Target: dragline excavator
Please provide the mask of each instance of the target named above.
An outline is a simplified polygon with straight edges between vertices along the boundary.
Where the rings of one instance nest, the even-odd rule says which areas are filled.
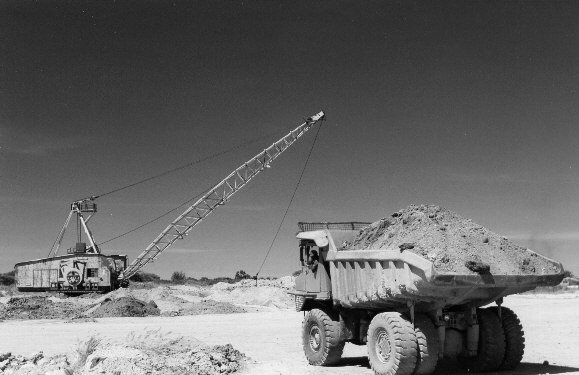
[[[316,124],[324,120],[324,112],[319,112],[237,168],[206,192],[163,230],[128,267],[127,255],[106,255],[102,253],[88,226],[89,221],[97,211],[96,200],[99,196],[93,196],[73,202],[68,216],[58,236],[46,258],[22,262],[15,265],[17,287],[19,291],[56,291],[71,294],[79,294],[93,292],[107,292],[128,284],[128,279],[153,260],[176,241],[182,239],[198,224],[220,206],[224,204],[258,174],[266,168],[280,155]],[[57,255],[66,230],[72,218],[76,218],[77,240],[76,246],[68,249],[67,254]],[[88,243],[83,241],[83,231]]]

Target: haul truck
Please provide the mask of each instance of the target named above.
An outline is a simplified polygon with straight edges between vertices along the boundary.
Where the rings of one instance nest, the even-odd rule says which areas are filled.
[[[522,325],[513,310],[501,306],[504,296],[531,290],[539,286],[551,286],[559,284],[564,277],[562,264],[544,257],[558,268],[558,273],[539,275],[489,275],[442,273],[437,271],[429,260],[407,250],[338,250],[341,243],[352,240],[366,223],[299,223],[300,230],[298,234],[302,273],[297,277],[295,290],[289,293],[295,295],[296,310],[305,312],[302,330],[303,349],[310,365],[331,365],[339,362],[346,342],[367,346],[370,365],[377,375],[432,374],[441,358],[455,358],[462,367],[471,372],[512,370],[521,362],[524,349],[524,337]],[[490,307],[482,307],[492,303],[497,303]]]

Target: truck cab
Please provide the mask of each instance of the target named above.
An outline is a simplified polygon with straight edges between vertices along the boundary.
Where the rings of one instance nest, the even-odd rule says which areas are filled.
[[[311,298],[320,299],[331,299],[331,285],[329,265],[326,261],[328,250],[328,246],[319,246],[313,239],[301,239],[299,243],[300,259],[302,273],[296,279],[296,291],[300,291]]]
[[[312,302],[327,302],[332,300],[332,293],[330,263],[327,258],[331,248],[330,243],[331,238],[340,238],[345,235],[350,236],[369,223],[348,222],[346,223],[307,223],[299,222],[298,226],[300,230],[296,236],[299,241],[299,257],[301,268],[301,273],[297,276],[295,284],[295,291],[291,292],[296,296],[296,309],[300,310],[307,309]],[[328,236],[328,231],[332,232],[333,236]]]

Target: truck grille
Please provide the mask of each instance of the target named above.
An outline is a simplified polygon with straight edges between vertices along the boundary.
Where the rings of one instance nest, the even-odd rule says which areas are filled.
[[[303,296],[297,296],[296,294],[295,299],[295,305],[296,311],[300,312],[305,302],[305,297]]]

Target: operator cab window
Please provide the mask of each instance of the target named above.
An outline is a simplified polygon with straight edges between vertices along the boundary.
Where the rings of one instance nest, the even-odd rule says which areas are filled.
[[[314,260],[316,265],[320,258],[320,248],[312,241],[302,241],[300,244],[300,261],[302,266],[312,267]]]
[[[98,277],[98,268],[88,268],[87,271],[87,277]]]

